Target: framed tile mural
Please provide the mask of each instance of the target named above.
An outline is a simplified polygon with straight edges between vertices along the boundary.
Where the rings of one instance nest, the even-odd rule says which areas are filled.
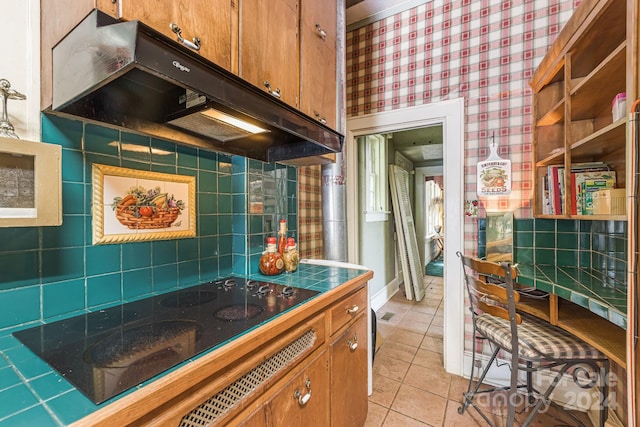
[[[126,242],[171,239],[194,237],[196,232],[195,177],[137,170],[97,164],[92,164],[92,214],[93,244],[122,243]]]

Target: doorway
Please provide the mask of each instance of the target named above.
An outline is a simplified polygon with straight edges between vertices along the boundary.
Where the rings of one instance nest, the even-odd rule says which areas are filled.
[[[387,134],[412,129],[441,125],[445,144],[443,158],[444,191],[446,195],[444,199],[444,209],[448,231],[444,236],[444,308],[444,336],[443,340],[445,368],[449,373],[461,375],[463,370],[464,322],[462,274],[459,261],[456,256],[456,251],[463,250],[464,222],[463,208],[464,192],[464,166],[463,151],[464,119],[464,99],[460,98],[442,102],[356,117],[348,120],[345,152],[346,156],[348,242],[349,262],[360,263],[361,259],[358,242],[361,238],[360,215],[358,203],[359,188],[358,163],[364,160],[359,158],[356,138],[373,134]],[[385,303],[398,288],[397,283],[392,281],[388,284],[370,284],[370,294],[371,304],[374,309]],[[394,245],[382,245],[380,251],[395,251]]]

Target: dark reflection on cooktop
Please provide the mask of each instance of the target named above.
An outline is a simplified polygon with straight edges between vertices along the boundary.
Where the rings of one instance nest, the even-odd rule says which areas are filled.
[[[201,291],[202,292],[186,290],[181,290],[170,294],[163,298],[160,303],[166,307],[192,307],[198,305],[207,303],[214,300],[217,296],[217,292]]]
[[[317,291],[289,287],[266,282],[247,281],[240,277],[232,277],[160,295],[16,332],[16,337],[92,400],[96,403],[101,403],[204,351],[221,343],[316,295]]]

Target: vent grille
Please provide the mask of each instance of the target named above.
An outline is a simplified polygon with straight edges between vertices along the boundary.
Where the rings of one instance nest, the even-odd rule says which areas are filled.
[[[302,355],[312,348],[316,338],[315,332],[310,330],[250,371],[197,407],[182,418],[180,427],[196,427],[209,426],[219,418],[228,412],[243,399],[253,394],[258,387],[288,366]]]

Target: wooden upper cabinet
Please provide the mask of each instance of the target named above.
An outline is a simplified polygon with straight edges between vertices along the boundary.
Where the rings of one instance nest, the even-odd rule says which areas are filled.
[[[172,28],[178,27],[186,45],[193,44],[195,38],[199,39],[199,54],[224,68],[230,70],[232,58],[232,25],[233,15],[235,11],[234,0],[118,0],[115,4],[110,0],[97,0],[99,9],[117,18],[125,20],[139,20],[173,39],[178,41],[178,36]]]
[[[291,106],[298,107],[299,81],[299,59],[300,53],[298,31],[298,5],[297,0],[242,0],[240,9],[239,28],[239,76],[256,86],[270,92]]]
[[[309,0],[301,0],[301,36],[300,105],[300,109],[306,114],[324,123],[331,128],[336,129],[336,61],[337,3],[332,1],[326,2],[321,2]]]

